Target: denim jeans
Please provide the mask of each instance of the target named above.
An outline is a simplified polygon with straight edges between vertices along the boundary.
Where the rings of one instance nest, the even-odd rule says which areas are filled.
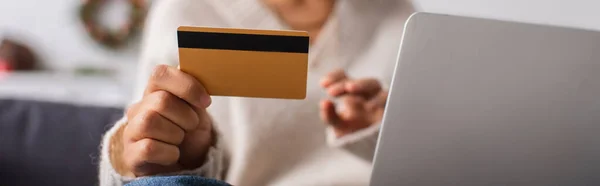
[[[126,186],[231,186],[231,185],[221,181],[212,179],[205,178],[198,176],[155,176],[153,177],[148,177],[137,179],[125,185]]]

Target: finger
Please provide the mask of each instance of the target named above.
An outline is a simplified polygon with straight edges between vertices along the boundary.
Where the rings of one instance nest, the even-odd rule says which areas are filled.
[[[201,108],[205,108],[209,106],[211,102],[211,99],[204,87],[204,86],[191,76],[173,67],[165,65],[159,65],[155,67],[155,68],[151,76],[147,87],[144,95],[147,95],[151,93],[159,90],[163,90],[171,93],[176,96],[197,107]]]
[[[180,149],[186,153],[182,153],[178,162],[186,168],[192,169],[203,165],[206,159],[206,155],[210,147],[214,145],[215,137],[212,130],[196,130],[186,134],[182,144],[179,145]]]
[[[158,113],[174,123],[186,131],[190,131],[197,128],[200,120],[199,115],[189,104],[168,92],[164,91],[156,91],[146,97],[142,103],[141,107],[150,110],[154,111]]]
[[[320,104],[320,115],[322,120],[331,125],[336,126],[342,121],[336,111],[335,104],[329,100],[322,100]]]
[[[326,88],[335,83],[339,81],[346,80],[347,78],[345,71],[340,69],[341,70],[336,70],[332,72],[331,72],[322,79],[320,83],[322,87]]]
[[[374,79],[361,79],[357,80],[351,80],[347,82],[346,81],[345,87],[346,91],[353,94],[358,94],[363,95],[366,99],[370,99],[378,94],[382,89],[381,85],[378,80]]]
[[[374,98],[369,101],[371,106],[375,107],[384,108],[386,105],[388,97],[388,91],[380,91]]]
[[[340,115],[343,120],[355,120],[359,119],[365,115],[365,110],[364,108],[366,101],[365,99],[359,96],[348,95],[343,97],[342,98],[342,102],[341,102],[345,107],[344,112],[340,112],[342,113]]]
[[[132,121],[128,121],[128,123],[124,133],[129,139],[134,142],[147,138],[153,139],[173,145],[179,145],[183,140],[185,135],[183,130],[175,124],[170,121],[162,116],[158,113],[150,110],[142,113],[135,117]]]
[[[346,81],[348,80],[344,80],[337,82],[333,84],[328,87],[327,88],[327,93],[329,96],[336,97],[346,94],[347,92],[345,86],[346,88]]]
[[[206,109],[202,108],[196,110],[197,115],[196,115],[198,118],[198,125],[195,130],[209,131],[212,130],[212,119]]]
[[[379,123],[382,119],[384,114],[387,101],[388,95],[387,91],[381,91],[375,98],[371,99],[365,108],[370,113],[370,122],[373,123]]]
[[[126,114],[125,114],[128,120],[132,120],[136,115],[137,112],[138,114],[139,109],[141,104],[139,102],[131,105],[130,105],[126,112]]]
[[[132,144],[126,148],[126,154],[128,155],[123,158],[131,158],[125,162],[130,162],[131,170],[137,170],[141,168],[140,166],[148,163],[166,166],[175,164],[179,158],[180,152],[177,146],[167,144],[163,142],[151,139],[146,138],[138,141]]]

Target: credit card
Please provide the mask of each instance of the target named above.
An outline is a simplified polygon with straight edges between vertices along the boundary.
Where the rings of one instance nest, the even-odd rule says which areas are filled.
[[[182,26],[178,28],[178,39],[180,70],[191,75],[204,85],[210,95],[221,96],[290,99],[304,99],[306,95],[309,45],[309,37],[306,32],[298,31],[263,30],[229,28],[195,27]]]

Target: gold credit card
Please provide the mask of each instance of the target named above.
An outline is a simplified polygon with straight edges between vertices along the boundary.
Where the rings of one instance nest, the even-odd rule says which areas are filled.
[[[200,27],[189,27],[183,26],[178,28],[178,39],[180,70],[197,78],[205,87],[210,95],[225,96],[292,99],[304,99],[306,95],[309,43],[309,37],[306,32],[296,31],[261,30]]]

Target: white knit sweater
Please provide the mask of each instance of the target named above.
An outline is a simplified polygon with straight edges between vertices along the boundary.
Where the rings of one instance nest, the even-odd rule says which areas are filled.
[[[368,185],[371,172],[373,155],[379,130],[379,124],[336,140],[331,130],[319,117],[319,101],[327,96],[318,83],[320,78],[334,69],[344,68],[351,77],[358,78],[373,77],[379,79],[385,87],[390,83],[405,20],[413,11],[412,5],[404,0],[338,0],[334,15],[325,26],[317,41],[310,49],[307,96],[306,100],[290,100],[224,97],[213,97],[213,103],[208,109],[214,120],[216,130],[219,134],[218,145],[209,151],[209,158],[203,166],[195,170],[183,172],[176,174],[195,174],[224,180],[234,185],[255,186],[280,185],[284,186],[355,185]],[[134,101],[139,100],[151,70],[157,64],[178,65],[176,30],[181,25],[270,29],[289,29],[258,1],[254,0],[163,0],[154,5],[147,23],[143,44],[137,87]],[[109,150],[107,144],[117,129],[127,122],[125,118],[113,126],[104,136],[100,166],[100,186],[121,185],[132,179],[124,177],[115,172],[109,160]]]

